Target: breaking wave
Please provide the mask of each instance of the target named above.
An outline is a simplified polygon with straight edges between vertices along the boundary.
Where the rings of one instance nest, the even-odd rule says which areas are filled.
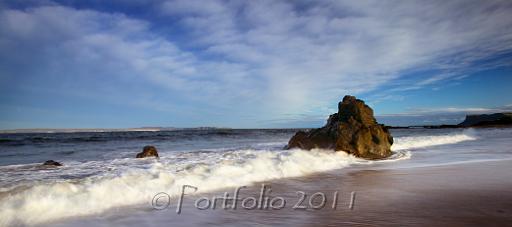
[[[163,191],[172,196],[178,196],[182,185],[192,185],[199,188],[199,192],[206,192],[223,188],[240,186],[268,180],[291,177],[297,177],[319,172],[343,168],[353,164],[369,164],[377,162],[385,162],[396,161],[410,158],[412,154],[408,150],[416,148],[455,143],[477,139],[469,130],[462,133],[436,136],[397,137],[392,149],[396,152],[390,159],[379,161],[366,161],[344,153],[322,150],[305,151],[301,150],[234,150],[222,152],[188,152],[172,154],[159,160],[145,159],[128,159],[98,162],[87,162],[68,167],[67,171],[82,173],[87,165],[109,166],[107,171],[83,178],[50,180],[0,191],[0,226],[21,225],[42,223],[62,218],[74,216],[97,214],[112,208],[131,205],[149,203],[154,195]]]
[[[472,129],[467,129],[461,132],[442,135],[424,136],[417,136],[403,137],[395,138],[395,142],[392,146],[392,151],[398,151],[415,149],[420,148],[434,146],[459,143],[466,141],[476,140],[477,138],[475,131]]]
[[[90,177],[79,180],[47,183],[32,186],[27,189],[15,189],[1,194],[0,217],[0,225],[25,224],[35,224],[65,217],[94,214],[116,207],[148,202],[156,193],[164,191],[173,196],[177,196],[182,185],[192,185],[199,188],[199,192],[205,192],[221,188],[245,185],[260,181],[280,178],[300,176],[317,172],[346,167],[361,160],[341,152],[323,151],[319,150],[313,151],[294,150],[286,151],[266,151],[242,150],[224,154],[223,158],[215,160],[216,164],[197,162],[179,163],[178,167],[174,166],[171,159],[162,159],[149,164],[146,169],[136,168],[121,173]]]

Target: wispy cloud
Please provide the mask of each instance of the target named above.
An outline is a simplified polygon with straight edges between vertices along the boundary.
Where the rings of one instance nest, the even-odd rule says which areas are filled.
[[[361,94],[398,81],[412,71],[434,69],[440,73],[414,79],[417,83],[397,87],[397,89],[417,88],[463,77],[478,62],[512,50],[512,3],[508,1],[323,1],[319,2],[283,1],[221,1],[177,0],[156,2],[148,10],[154,10],[154,18],[134,18],[122,12],[103,12],[92,9],[79,9],[54,3],[24,8],[5,8],[0,10],[0,64],[2,71],[1,80],[22,85],[36,86],[70,95],[78,93],[101,97],[109,96],[115,102],[124,102],[156,109],[183,109],[202,120],[201,110],[216,117],[220,125],[237,116],[247,115],[260,121],[289,118],[294,113],[329,114],[327,108],[345,94]],[[493,61],[489,67],[508,63]],[[394,97],[391,93],[381,97]]]
[[[264,100],[270,100],[268,109],[282,113],[315,109],[337,101],[342,94],[367,92],[399,78],[409,70],[438,69],[441,73],[420,80],[413,88],[417,88],[451,79],[461,79],[473,63],[504,51],[509,51],[512,44],[512,34],[505,29],[512,26],[512,19],[508,16],[511,10],[511,4],[505,1],[486,2],[476,1],[456,1],[448,3],[439,1],[418,3],[410,1],[400,1],[383,3],[378,1],[331,1],[307,4],[269,1],[262,1],[245,3],[216,1],[204,4],[199,1],[165,1],[162,14],[181,17],[178,24],[184,27],[196,47],[203,48],[207,53],[246,65],[252,70],[251,77],[266,83],[260,87]]]

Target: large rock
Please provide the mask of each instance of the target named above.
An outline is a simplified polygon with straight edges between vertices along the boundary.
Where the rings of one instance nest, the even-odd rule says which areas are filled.
[[[157,149],[153,146],[145,146],[143,149],[143,151],[137,154],[136,157],[137,158],[154,157],[159,157],[158,154]]]
[[[345,96],[342,101],[338,105],[338,113],[330,115],[325,126],[321,128],[311,130],[307,132],[301,131],[297,132],[289,141],[287,148],[299,148],[309,150],[314,148],[329,149],[333,149],[337,151],[343,151],[361,158],[372,159],[380,159],[388,157],[392,154],[390,148],[393,142],[393,138],[385,127],[377,122],[373,115],[373,110],[361,100],[357,99],[353,96]]]

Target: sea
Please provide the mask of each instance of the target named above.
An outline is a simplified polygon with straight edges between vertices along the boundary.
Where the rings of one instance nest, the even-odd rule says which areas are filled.
[[[163,192],[174,198],[179,196],[183,185],[192,185],[198,189],[197,193],[205,193],[221,189],[249,185],[264,181],[304,177],[315,173],[339,171],[352,168],[383,169],[415,168],[512,159],[512,128],[426,129],[422,128],[406,129],[390,129],[395,141],[392,147],[393,154],[389,159],[374,161],[365,160],[339,152],[324,150],[284,150],[285,145],[298,129],[180,129],[165,131],[128,131],[5,133],[0,134],[0,226],[47,225],[57,224],[63,221],[94,219],[107,227],[116,221],[108,218],[98,218],[106,213],[115,211],[119,215],[128,215],[138,209],[151,210],[152,199],[156,193]],[[146,145],[154,145],[158,150],[160,158],[135,159],[136,154]],[[62,167],[47,167],[40,165],[47,160],[53,160],[63,163]]]

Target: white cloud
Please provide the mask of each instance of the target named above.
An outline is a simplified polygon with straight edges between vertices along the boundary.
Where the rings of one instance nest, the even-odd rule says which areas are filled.
[[[213,10],[199,9],[178,14],[184,17],[182,26],[192,30],[190,34],[196,45],[232,61],[244,63],[255,70],[253,76],[269,82],[263,91],[273,98],[273,108],[283,112],[304,111],[334,102],[344,94],[368,91],[399,77],[402,72],[413,69],[440,69],[446,71],[430,78],[425,78],[417,84],[416,88],[461,76],[458,70],[467,68],[471,63],[510,49],[512,45],[512,34],[509,29],[512,25],[510,3],[502,1],[483,2],[479,1],[426,2],[406,1],[381,2],[377,1],[333,1],[318,3],[309,3],[307,8],[280,1],[259,1],[255,2],[223,4],[221,10],[217,4]],[[198,5],[200,1],[166,1],[167,6],[172,5],[179,9],[184,4]],[[177,14],[175,10],[167,11],[172,17]]]
[[[130,18],[122,13],[108,13],[57,6],[37,7],[21,10],[5,9],[0,12],[0,50],[5,53],[19,49],[13,56],[0,55],[19,64],[31,59],[33,64],[45,63],[48,72],[57,72],[65,67],[71,80],[87,81],[87,77],[115,77],[119,83],[127,84],[150,83],[180,97],[188,103],[174,106],[199,111],[206,105],[212,113],[224,114],[227,119],[247,113],[260,120],[282,119],[292,113],[328,114],[326,107],[332,106],[345,94],[358,94],[374,90],[383,85],[391,83],[412,70],[437,69],[442,72],[431,77],[417,78],[420,82],[403,86],[417,88],[460,77],[475,62],[512,49],[512,3],[508,1],[332,1],[310,2],[264,1],[218,1],[180,0],[162,2],[158,8],[159,20],[168,20],[167,24],[154,24],[150,21]],[[131,91],[117,94],[132,96],[136,103],[155,103],[155,106],[168,108],[169,103],[158,105],[163,102],[149,88],[139,93]],[[172,37],[153,27],[179,27],[179,40]],[[112,86],[95,84],[90,88],[108,93]],[[98,73],[93,76],[86,73]]]
[[[58,80],[62,83],[71,82],[79,90],[88,84],[74,84],[74,80],[84,80],[96,86],[101,86],[100,80],[113,84],[105,84],[109,87],[116,83],[130,83],[135,84],[142,81],[149,81],[166,88],[172,93],[190,95],[186,98],[211,100],[218,96],[228,96],[234,92],[238,95],[243,95],[243,93],[225,87],[238,86],[243,90],[245,85],[241,81],[246,74],[243,66],[230,62],[199,61],[192,53],[180,49],[173,43],[151,32],[149,22],[129,18],[121,14],[111,14],[88,10],[78,10],[66,7],[56,6],[46,6],[23,10],[1,10],[0,49],[4,50],[2,57],[4,65],[9,60],[10,66],[31,65],[45,71],[40,71],[34,74],[48,74],[58,70],[60,74]],[[72,93],[79,92],[72,89],[65,91]],[[4,75],[5,76],[19,77],[24,75],[13,75]],[[99,89],[91,86],[86,89]],[[215,79],[208,79],[214,75]],[[212,101],[211,106],[216,106]]]

